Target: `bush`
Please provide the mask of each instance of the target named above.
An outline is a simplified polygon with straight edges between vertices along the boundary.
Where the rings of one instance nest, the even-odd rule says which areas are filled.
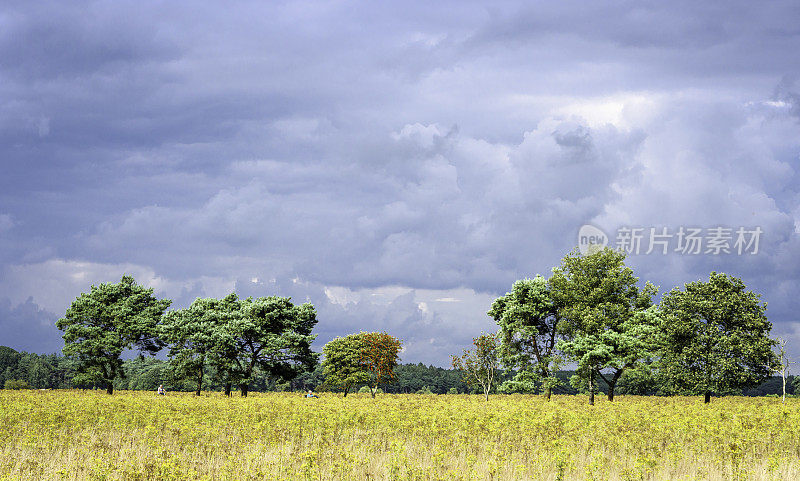
[[[422,388],[416,391],[416,394],[434,394],[428,386],[423,386]]]
[[[10,379],[5,381],[4,388],[7,389],[14,390],[31,389],[30,385],[24,380],[14,380]]]
[[[362,386],[358,391],[358,393],[364,394],[362,393],[370,394],[371,391],[370,390],[369,386]],[[385,392],[380,388],[378,388],[376,392],[378,394],[382,394]]]
[[[448,390],[448,394],[459,394],[458,389],[454,387],[452,387]]]

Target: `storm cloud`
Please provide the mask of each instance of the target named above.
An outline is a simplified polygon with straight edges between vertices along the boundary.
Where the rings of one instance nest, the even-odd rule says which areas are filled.
[[[94,284],[117,281],[126,272],[183,308],[198,296],[277,294],[315,303],[319,316],[317,348],[333,337],[361,330],[385,330],[407,341],[402,360],[445,365],[478,334],[495,328],[485,313],[496,296],[507,292],[515,279],[547,273],[576,243],[579,226],[592,223],[613,237],[619,228],[762,228],[757,255],[632,254],[627,260],[642,280],[651,280],[665,291],[718,270],[739,276],[767,302],[774,335],[788,338],[792,355],[800,355],[800,324],[794,317],[800,285],[800,101],[796,55],[800,42],[800,6],[795,2],[700,4],[693,2],[502,2],[498,3],[240,2],[225,8],[197,2],[4,2],[0,14],[0,345],[50,353],[59,334],[53,325],[74,298]]]

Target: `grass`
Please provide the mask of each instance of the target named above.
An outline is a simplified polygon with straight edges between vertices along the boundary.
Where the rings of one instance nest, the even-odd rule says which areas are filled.
[[[380,395],[375,401],[367,395],[324,395],[318,399],[304,399],[301,394],[252,394],[247,398],[172,393],[162,397],[150,392],[120,392],[110,396],[97,391],[0,391],[0,480],[81,479],[160,480],[196,479],[375,480],[393,479],[602,480],[777,480],[800,479],[800,399],[748,398],[732,397],[714,399],[709,406],[692,397],[654,398],[621,396],[612,403],[599,399],[596,406],[588,406],[583,396],[557,396],[549,403],[539,396],[492,396],[488,404],[478,395]]]

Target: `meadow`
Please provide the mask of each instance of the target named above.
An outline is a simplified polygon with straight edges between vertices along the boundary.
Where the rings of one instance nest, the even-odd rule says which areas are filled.
[[[200,398],[186,393],[119,392],[110,397],[101,391],[0,391],[0,480],[80,479],[161,480],[197,479],[218,480],[352,480],[471,480],[578,480],[777,480],[800,479],[800,399],[751,398],[735,397],[716,398],[707,406],[697,397],[646,397],[620,396],[612,403],[600,398],[595,406],[587,405],[585,396],[554,396],[550,403],[539,396],[492,396],[487,403],[478,395],[364,395],[322,394],[319,399],[306,399],[295,393],[253,393],[246,399],[205,392]]]

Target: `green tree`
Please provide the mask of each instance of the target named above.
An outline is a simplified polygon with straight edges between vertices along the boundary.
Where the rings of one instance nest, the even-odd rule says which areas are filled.
[[[624,263],[625,253],[608,248],[604,248],[583,255],[576,249],[565,256],[560,266],[555,268],[549,282],[551,295],[559,307],[560,325],[565,337],[557,343],[557,348],[577,362],[576,374],[571,381],[575,386],[588,384],[589,403],[594,404],[597,377],[603,379],[608,386],[608,399],[613,402],[616,383],[625,371],[651,355],[654,346],[652,342],[657,323],[658,313],[652,306],[652,298],[658,289],[648,282],[641,290],[637,287],[638,280]]]
[[[226,299],[220,300],[211,298],[203,299],[198,298],[187,308],[167,312],[160,328],[161,338],[169,344],[170,348],[169,354],[172,371],[177,378],[192,378],[196,384],[195,394],[199,396],[202,389],[205,371],[209,362],[218,364],[216,357],[219,338],[224,337],[224,330],[229,319],[227,307],[233,299]]]
[[[362,333],[336,338],[326,344],[323,348],[324,359],[322,364],[325,377],[325,384],[331,387],[343,387],[345,398],[351,389],[361,384],[367,384],[370,380],[370,376],[362,363],[363,353],[367,347]]]
[[[500,357],[505,368],[519,370],[514,380],[506,383],[510,386],[515,385],[533,386],[535,382],[541,384],[544,388],[546,398],[550,400],[552,388],[558,383],[554,373],[562,361],[555,348],[559,337],[558,310],[550,295],[547,280],[538,274],[534,279],[519,280],[514,283],[510,292],[494,301],[488,315],[493,318],[500,328],[499,334],[500,344]]]
[[[233,294],[226,298],[231,306],[238,306],[238,316],[230,307],[228,320],[224,329],[215,337],[219,342],[219,347],[213,354],[225,360],[223,367],[231,369],[232,377],[239,386],[242,396],[247,396],[249,385],[253,380],[256,367],[261,368],[266,374],[280,380],[287,381],[293,378],[301,372],[314,370],[319,355],[311,350],[310,344],[317,337],[311,333],[317,322],[315,309],[310,303],[294,306],[290,298],[270,296],[255,299],[249,298],[240,301]]]
[[[13,374],[13,371],[16,370],[17,366],[22,355],[12,348],[5,346],[0,346],[0,385],[4,384],[5,380],[10,379]],[[6,374],[8,371],[8,377]]]
[[[157,335],[157,327],[164,312],[170,305],[170,300],[159,300],[153,296],[153,289],[147,289],[135,283],[133,277],[125,275],[117,284],[106,283],[91,287],[90,293],[82,293],[71,305],[64,317],[57,321],[56,326],[63,331],[64,344],[63,353],[76,361],[77,374],[74,379],[77,383],[98,383],[105,385],[108,394],[112,394],[114,378],[124,375],[121,357],[123,351],[134,348],[153,354],[164,346]]]
[[[778,358],[773,349],[776,343],[769,335],[772,327],[765,314],[766,304],[760,301],[760,295],[747,290],[741,279],[721,273],[711,272],[708,282],[698,281],[685,284],[683,290],[675,288],[663,297],[661,304],[663,319],[661,325],[662,341],[659,357],[658,373],[664,381],[663,385],[672,392],[704,395],[704,402],[709,403],[712,394],[722,394],[734,392],[743,388],[756,386],[780,368]]]
[[[483,334],[478,337],[473,339],[474,350],[469,350],[465,349],[462,356],[452,356],[452,367],[463,372],[465,382],[471,385],[479,385],[483,390],[487,402],[489,399],[489,393],[494,383],[497,370],[499,369],[499,340],[497,334]]]

